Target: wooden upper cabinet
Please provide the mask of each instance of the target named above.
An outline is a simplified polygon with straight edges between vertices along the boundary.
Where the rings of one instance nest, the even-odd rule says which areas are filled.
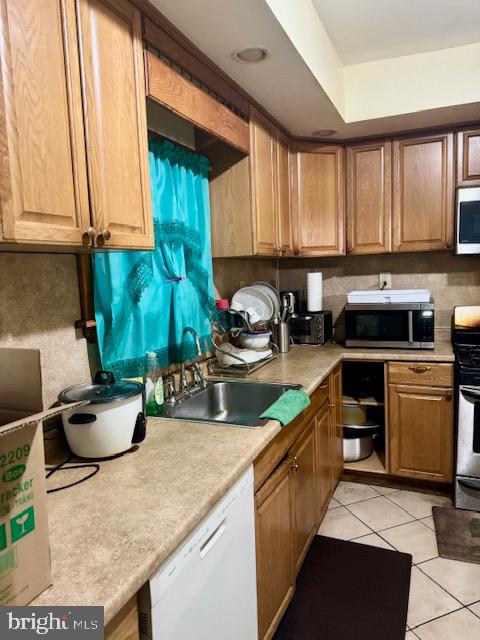
[[[251,152],[250,157],[252,204],[253,212],[254,252],[258,255],[277,255],[276,199],[277,195],[275,187],[276,161],[276,134],[275,127],[257,111],[253,107],[251,111],[250,130],[251,134],[250,145]]]
[[[84,102],[87,156],[92,222],[98,233],[110,232],[110,238],[105,241],[109,233],[98,238],[107,247],[153,248],[154,244],[148,160],[144,66],[140,11],[126,0],[77,0],[79,26],[80,56]]]
[[[480,186],[480,129],[462,131],[457,134],[457,186]]]
[[[317,145],[305,143],[291,146],[292,180],[292,212],[294,247],[294,255],[307,256],[322,256],[341,255],[345,253],[344,230],[345,217],[344,212],[344,150],[340,145]]]
[[[29,243],[49,245],[81,245],[83,233],[89,225],[89,208],[85,166],[85,145],[83,129],[74,0],[1,0],[0,28],[2,41],[0,119],[0,149],[2,160],[2,170],[0,178],[0,200],[1,212],[0,239],[6,242]]]
[[[279,255],[285,256],[289,256],[293,254],[290,204],[290,184],[289,155],[288,140],[281,132],[277,130],[276,145],[276,174],[275,178],[276,192],[276,201],[277,219],[278,235],[277,244],[279,251]]]
[[[409,251],[425,251],[452,248],[454,232],[454,142],[452,133],[440,134],[394,140],[393,147],[393,249],[398,252]]]
[[[392,194],[392,172],[391,141],[381,141],[376,142],[357,144],[346,148],[347,212],[347,253],[354,254],[365,254],[386,253],[391,251],[391,216]]]

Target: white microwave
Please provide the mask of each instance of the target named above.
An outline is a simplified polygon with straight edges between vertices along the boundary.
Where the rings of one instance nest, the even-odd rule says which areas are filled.
[[[456,254],[480,254],[480,188],[457,188],[456,225]]]

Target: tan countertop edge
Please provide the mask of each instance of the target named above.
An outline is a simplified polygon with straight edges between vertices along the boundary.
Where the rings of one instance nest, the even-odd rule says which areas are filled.
[[[101,472],[86,482],[48,496],[53,585],[34,600],[31,605],[104,605],[106,624],[156,571],[248,467],[280,430],[279,422],[269,421],[262,429],[249,429],[163,420],[149,419],[147,439],[137,450],[101,464]],[[342,360],[392,360],[454,362],[451,344],[441,342],[435,350],[429,351],[347,349],[334,345],[318,347],[295,347],[252,375],[248,380],[301,384],[310,395]]]

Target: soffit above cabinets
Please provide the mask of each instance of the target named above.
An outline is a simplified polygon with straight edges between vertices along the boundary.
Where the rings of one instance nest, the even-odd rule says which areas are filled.
[[[480,41],[480,1],[471,0],[362,0],[311,0],[344,66],[462,46]]]
[[[214,62],[261,104],[293,135],[310,138],[314,131],[328,129],[337,131],[331,139],[354,138],[480,120],[480,5],[479,0],[384,0],[380,3],[375,0],[297,0],[293,3],[277,0],[207,0],[195,4],[187,0],[151,0],[152,4]],[[272,54],[266,61],[256,64],[241,64],[231,58],[232,51],[252,46],[266,47]]]

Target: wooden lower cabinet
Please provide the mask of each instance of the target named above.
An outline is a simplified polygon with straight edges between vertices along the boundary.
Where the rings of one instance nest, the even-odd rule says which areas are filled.
[[[389,384],[389,434],[390,474],[440,482],[452,482],[453,475],[453,389],[440,387]]]
[[[331,487],[334,487],[338,481],[343,471],[343,432],[342,409],[342,380],[341,365],[338,365],[329,378],[330,417],[329,415],[330,433],[331,461],[330,465],[331,471]]]
[[[256,520],[256,554],[259,639],[271,638],[294,592],[294,580],[292,550],[293,540],[293,516],[291,508],[292,498],[293,472],[290,459],[286,459],[269,478],[255,496]]]
[[[322,384],[311,397],[311,404],[302,415],[285,427],[279,433],[254,462],[256,519],[257,587],[259,640],[271,640],[294,592],[296,576],[319,526],[343,467],[341,429],[337,427],[341,420],[338,407],[341,402],[341,375],[339,368],[331,374],[327,384]]]
[[[332,473],[331,452],[332,448],[331,435],[330,410],[328,404],[326,404],[316,418],[315,435],[316,456],[317,492],[318,521],[320,521],[327,508],[332,489]]]
[[[316,471],[315,456],[315,428],[316,420],[314,419],[309,424],[301,437],[291,451],[291,465],[293,472],[293,505],[294,527],[293,564],[297,574],[318,527],[318,511],[315,507],[317,500]]]
[[[122,608],[106,626],[104,636],[106,640],[138,640],[140,636],[139,629],[139,620],[137,600],[136,594]]]

